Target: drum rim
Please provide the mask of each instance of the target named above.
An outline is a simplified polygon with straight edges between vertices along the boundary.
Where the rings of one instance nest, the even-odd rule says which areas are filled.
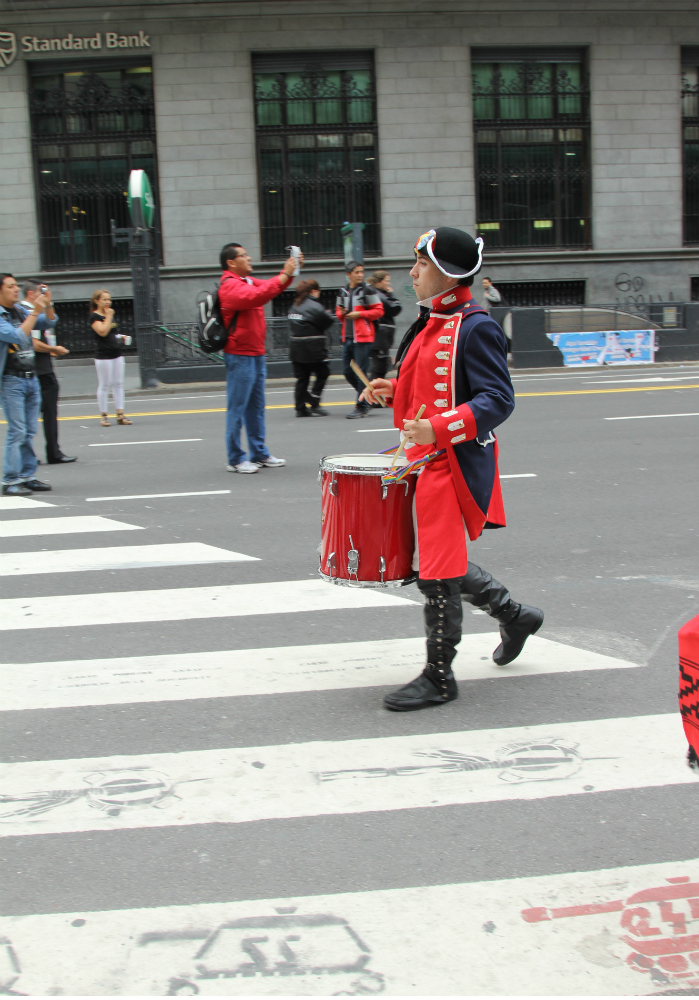
[[[389,580],[383,582],[379,581],[358,581],[345,578],[335,577],[325,574],[319,568],[318,572],[320,577],[326,582],[341,586],[345,586],[357,589],[386,589],[397,588],[407,586],[415,582],[419,575],[417,571],[412,571],[408,577],[403,579]]]
[[[351,475],[365,475],[384,476],[390,470],[392,458],[391,454],[386,456],[387,462],[387,466],[383,468],[375,466],[358,466],[351,468],[341,468],[337,466],[328,466],[326,463],[331,459],[337,459],[345,457],[349,457],[352,453],[346,453],[346,456],[342,454],[324,456],[320,459],[319,468],[321,472],[334,472],[338,474]],[[394,468],[402,470],[409,464],[408,460],[402,455]],[[373,453],[354,453],[354,457],[380,457]],[[412,469],[410,474],[414,474]]]

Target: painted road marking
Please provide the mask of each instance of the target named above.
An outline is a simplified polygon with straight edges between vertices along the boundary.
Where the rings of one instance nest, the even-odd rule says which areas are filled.
[[[105,593],[0,600],[0,630],[55,628],[158,621],[181,621],[198,619],[346,609],[414,606],[416,602],[384,591],[362,588],[332,587],[320,579],[283,582]]]
[[[586,384],[634,384],[667,382],[686,381],[688,376],[685,375],[670,377],[660,376],[641,378],[637,377],[635,378],[630,376],[623,379],[614,379],[608,378],[597,380],[588,380]]]
[[[504,479],[523,478],[536,478],[538,474],[528,473],[523,474],[511,474],[501,475],[498,477],[502,480]]]
[[[519,392],[515,393],[516,398],[597,394],[607,394],[633,392],[648,392],[684,389],[699,389],[699,384],[693,383],[684,385],[642,386],[634,386],[609,389],[590,389],[568,390],[537,392]],[[212,413],[223,413],[227,412],[226,408],[208,408],[204,409],[173,410],[167,411],[130,411],[132,416],[189,415]],[[95,415],[64,416],[57,418],[61,421],[92,420],[100,420],[100,414]],[[355,405],[357,400],[349,400],[337,402],[329,401],[323,403],[324,407],[337,406]],[[287,404],[273,404],[266,406],[266,410],[285,409],[294,409],[294,403]]]
[[[686,765],[686,743],[679,714],[671,714],[471,731],[171,753],[25,762],[4,765],[0,782],[0,837],[220,823],[231,824],[302,817],[431,808],[450,805],[525,800],[694,783],[696,777]]]
[[[674,417],[694,417],[699,416],[699,412],[693,413],[685,413],[663,414],[642,415],[610,417],[603,418],[607,421],[632,420],[645,419],[671,418]]]
[[[374,428],[357,430],[357,433],[368,433],[385,432],[390,431],[398,434],[397,428],[393,427],[381,427],[379,428]]]
[[[609,389],[591,389],[569,390],[538,392],[531,392],[515,393],[516,397],[551,396],[591,394],[604,394],[663,391],[683,389],[699,389],[699,384],[684,384],[686,385],[638,386]]]
[[[9,496],[5,497],[0,497],[0,511],[19,509],[22,510],[32,510],[40,508],[47,508],[56,507],[56,505],[26,497],[18,497]]]
[[[424,663],[424,638],[386,640],[163,655],[0,665],[0,685],[3,711],[244,696],[395,685],[420,672]],[[458,680],[497,679],[579,671],[635,668],[637,664],[532,636],[516,661],[504,668],[496,668],[490,657],[499,640],[498,631],[464,635],[453,668]]]
[[[232,490],[213,490],[211,491],[203,491],[178,493],[114,496],[84,498],[87,502],[114,501],[140,499],[179,497],[201,496],[230,494]]]
[[[37,574],[125,569],[250,561],[259,561],[258,558],[202,543],[168,543],[146,545],[65,550],[7,554],[0,554],[0,576],[11,576]]]
[[[106,442],[102,443],[92,443],[87,446],[91,447],[129,446],[136,445],[147,445],[173,443],[200,442],[203,438],[190,438],[188,439],[177,439],[138,441]]]
[[[41,518],[7,521],[0,522],[0,538],[21,537],[51,534],[51,535],[93,532],[136,530],[145,530],[140,526],[133,525],[99,516],[73,516],[75,517]]]
[[[501,880],[242,901],[4,917],[0,921],[6,955],[5,964],[15,993],[34,996],[160,996],[182,994],[245,996],[329,996],[336,995],[439,996],[520,996],[527,992],[545,996],[638,996],[673,988],[688,992],[699,983],[697,962],[689,956],[690,942],[699,931],[699,918],[686,897],[696,882],[699,858],[657,864]],[[578,916],[533,923],[524,918],[532,907],[562,904],[581,912]],[[652,960],[642,964],[628,958],[653,944]],[[639,928],[638,895],[650,918]]]

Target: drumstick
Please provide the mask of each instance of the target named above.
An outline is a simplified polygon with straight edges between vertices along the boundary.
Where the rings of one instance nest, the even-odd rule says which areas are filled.
[[[353,372],[357,375],[367,388],[371,389],[371,384],[359,366],[358,366],[353,359],[350,362],[350,366]],[[382,397],[377,395],[376,397],[382,407],[386,407],[386,404]]]
[[[401,442],[399,447],[395,453],[390,467],[392,470],[398,459],[402,454],[404,450],[405,442],[405,437]],[[414,419],[416,421],[420,419],[426,408],[426,404],[420,405],[420,407]]]

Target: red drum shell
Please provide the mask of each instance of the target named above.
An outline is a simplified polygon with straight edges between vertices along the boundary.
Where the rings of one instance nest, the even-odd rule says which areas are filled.
[[[381,478],[389,468],[393,456],[375,456],[347,455],[324,458],[321,462],[322,507],[320,559],[319,573],[329,582],[352,586],[375,587],[396,587],[412,582],[416,575],[411,566],[415,544],[412,507],[417,475],[411,473],[399,484],[383,486]],[[350,571],[349,551],[354,548],[359,554],[356,574]],[[362,467],[362,460],[371,460],[371,464],[377,464],[377,458],[382,464],[375,468]],[[335,462],[343,468],[332,468]]]

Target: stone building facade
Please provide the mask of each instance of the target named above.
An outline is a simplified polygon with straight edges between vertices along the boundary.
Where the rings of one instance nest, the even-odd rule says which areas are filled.
[[[449,224],[480,232],[486,243],[486,271],[496,283],[575,282],[589,304],[622,301],[627,293],[686,300],[699,269],[699,239],[691,206],[699,133],[690,122],[699,56],[697,0],[530,0],[380,0],[350,4],[326,0],[210,0],[198,3],[25,0],[20,4],[0,0],[0,249],[3,269],[50,280],[58,301],[85,299],[102,284],[116,296],[130,296],[129,274],[124,262],[85,249],[91,236],[76,244],[82,202],[56,211],[41,185],[61,168],[54,133],[40,134],[31,93],[56,80],[120,68],[123,88],[129,73],[151,66],[156,160],[145,139],[132,144],[132,163],[154,163],[162,249],[162,298],[166,320],[190,319],[196,293],[215,284],[219,247],[233,238],[252,252],[259,276],[276,272],[274,253],[264,252],[261,196],[267,197],[260,174],[265,149],[293,140],[259,137],[275,129],[256,115],[256,65],[271,79],[283,69],[288,88],[302,76],[305,58],[328,74],[334,65],[351,67],[354,52],[371,61],[374,141],[375,199],[375,250],[365,263],[394,270],[396,289],[408,304],[412,299],[407,272],[414,238],[432,226]],[[494,170],[491,188],[511,186],[507,211],[522,220],[505,239],[506,221],[484,220],[483,171]],[[517,67],[526,64],[555,83],[546,112],[527,105]],[[334,288],[342,281],[342,253],[331,249],[309,257],[308,273]],[[509,88],[510,111],[502,112],[474,82],[496,72]],[[540,187],[552,184],[548,144],[583,171],[575,182],[558,171],[554,195]],[[556,196],[563,216],[583,228],[560,240],[553,209],[537,219],[536,201]],[[580,90],[582,104],[555,90],[556,72]],[[89,155],[100,135],[71,147],[70,156]],[[512,186],[522,164],[530,174],[521,199]],[[537,119],[563,114],[563,119],[536,131]],[[343,143],[358,142],[360,124],[347,129]],[[96,208],[89,181],[80,196]],[[297,215],[291,237],[308,221]],[[120,170],[118,151],[108,169]],[[486,127],[481,118],[502,118]]]

